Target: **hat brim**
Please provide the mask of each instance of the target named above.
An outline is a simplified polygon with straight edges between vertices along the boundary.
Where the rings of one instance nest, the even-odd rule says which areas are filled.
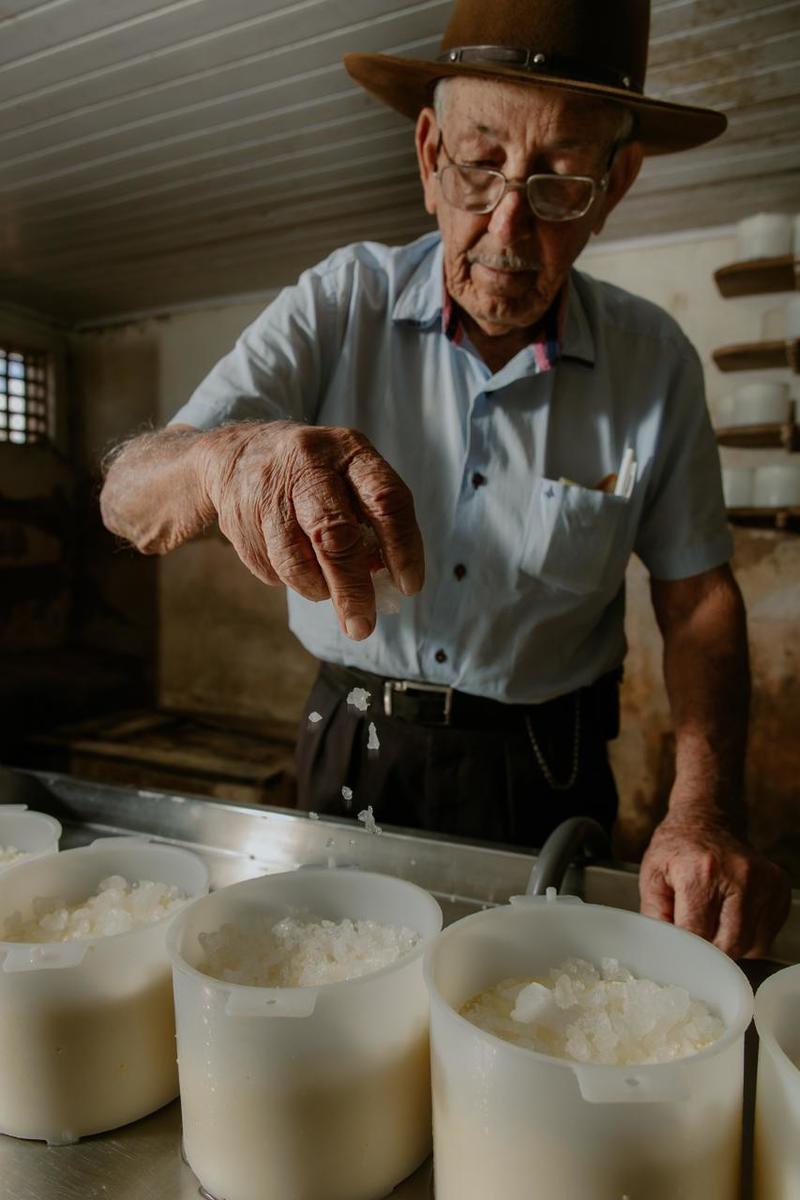
[[[484,68],[476,64],[442,63],[381,54],[348,53],[343,57],[344,64],[351,77],[369,92],[404,115],[415,120],[422,108],[431,104],[434,85],[439,79],[463,75],[555,88],[577,94],[621,103],[633,112],[636,120],[635,136],[648,155],[665,154],[689,149],[707,143],[722,134],[728,125],[725,115],[716,111],[652,99],[620,88],[567,79],[493,64]]]

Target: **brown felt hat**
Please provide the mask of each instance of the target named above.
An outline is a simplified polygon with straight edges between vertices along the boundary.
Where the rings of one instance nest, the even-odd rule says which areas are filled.
[[[465,75],[552,87],[603,100],[618,101],[632,111],[635,119],[634,135],[648,154],[668,153],[698,146],[720,135],[728,124],[723,113],[652,99],[644,95],[650,19],[650,0],[456,0],[437,60],[419,60],[391,55],[351,53],[343,57],[350,76],[374,95],[413,120],[432,99],[434,84],[442,78]]]

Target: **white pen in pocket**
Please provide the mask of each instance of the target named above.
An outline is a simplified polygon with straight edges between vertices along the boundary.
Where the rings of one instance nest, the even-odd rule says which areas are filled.
[[[632,447],[626,447],[620,465],[613,494],[627,500],[631,495],[636,481],[638,466],[634,457],[634,453]]]

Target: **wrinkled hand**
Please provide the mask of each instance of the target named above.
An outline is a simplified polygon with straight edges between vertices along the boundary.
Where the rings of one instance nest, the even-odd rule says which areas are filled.
[[[695,822],[689,818],[668,815],[656,829],[642,863],[640,875],[641,912],[646,915],[671,922],[707,939],[733,958],[766,956],[771,942],[786,918],[791,900],[790,884],[785,872],[723,827]]]
[[[331,598],[343,631],[356,641],[369,636],[375,625],[375,599],[370,570],[377,565],[364,540],[362,525],[367,522],[376,535],[381,556],[396,586],[407,596],[419,591],[424,579],[424,554],[411,493],[402,480],[362,434],[350,429],[299,425],[289,421],[225,426],[206,434],[201,459],[201,477],[208,500],[216,511],[219,526],[249,570],[266,585],[284,584],[313,602]]]

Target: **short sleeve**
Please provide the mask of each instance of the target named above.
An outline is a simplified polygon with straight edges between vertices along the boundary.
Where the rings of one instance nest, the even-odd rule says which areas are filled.
[[[702,366],[692,346],[687,342],[680,347],[667,396],[660,435],[646,485],[647,489],[642,516],[633,549],[654,578],[668,580],[686,578],[721,565],[729,560],[733,552],[733,541],[727,522],[722,491],[719,455],[706,403]]]
[[[345,271],[312,269],[303,274],[296,285],[286,288],[240,336],[232,350],[220,360],[169,423],[185,423],[203,430],[234,421],[290,419],[314,424],[324,386],[341,339],[341,314],[346,312],[349,301]]]

